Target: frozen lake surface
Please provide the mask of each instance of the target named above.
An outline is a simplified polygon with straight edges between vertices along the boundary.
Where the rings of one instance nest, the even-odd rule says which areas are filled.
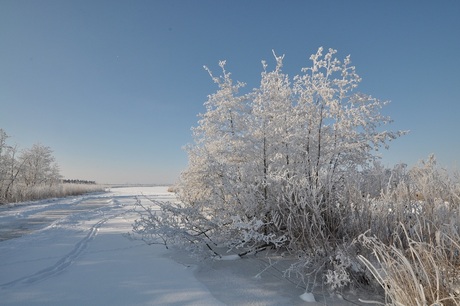
[[[40,202],[37,204],[21,204],[0,206],[0,241],[17,238],[50,225],[57,220],[62,219],[70,215],[100,208],[107,206],[109,201],[107,198],[95,196],[89,196],[84,198],[70,200],[60,199],[56,199]],[[14,218],[10,217],[14,214]]]
[[[297,282],[283,277],[282,269],[290,263],[261,256],[249,256],[239,260],[220,261],[211,259],[198,261],[191,258],[183,250],[167,249],[160,245],[147,245],[143,242],[126,238],[125,234],[130,232],[134,221],[140,215],[135,206],[137,197],[144,205],[154,205],[147,198],[163,201],[176,201],[174,194],[167,192],[167,187],[130,187],[126,188],[114,188],[105,193],[9,205],[0,208],[0,305],[308,305],[357,305],[321,290],[313,291],[317,302],[306,302],[300,298],[305,289]]]

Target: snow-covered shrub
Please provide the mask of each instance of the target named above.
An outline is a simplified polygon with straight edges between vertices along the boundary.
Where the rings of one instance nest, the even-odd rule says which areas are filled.
[[[163,202],[150,200],[154,206],[142,204],[139,198],[136,204],[141,207],[140,216],[133,225],[133,233],[148,244],[162,244],[168,247],[168,245],[177,245],[185,247],[195,254],[203,252],[205,247],[207,251],[211,251],[212,255],[219,255],[212,248],[218,244],[213,238],[219,239],[219,235],[215,235],[215,231],[219,230],[219,224],[208,218],[194,207],[185,207],[182,203]],[[159,206],[161,210],[159,212],[155,206]]]
[[[348,267],[339,262],[339,263],[335,265],[333,269],[327,271],[325,275],[325,284],[329,286],[331,290],[335,290],[340,289],[344,287],[350,283],[351,281],[350,277],[346,269],[348,268]]]
[[[147,215],[147,219],[141,219],[135,228],[139,233],[159,233],[169,241],[181,240],[193,244],[203,244],[207,250],[224,242],[230,248],[242,248],[241,255],[268,246],[287,251],[302,258],[290,271],[297,269],[303,273],[317,273],[330,269],[340,274],[329,276],[331,284],[345,284],[344,262],[337,263],[339,245],[351,241],[367,229],[375,216],[370,205],[375,205],[374,198],[387,183],[392,172],[379,172],[381,168],[373,167],[377,159],[375,152],[381,147],[387,147],[389,141],[403,134],[382,129],[391,119],[381,115],[380,110],[386,103],[356,90],[361,80],[356,73],[349,56],[341,61],[335,57],[336,50],[319,48],[310,58],[312,66],[300,69],[300,74],[291,78],[282,71],[284,56],[274,55],[276,66],[271,72],[263,61],[260,86],[247,93],[239,93],[246,84],[233,81],[224,61],[219,62],[223,75],[216,76],[206,68],[218,88],[205,103],[206,111],[193,129],[194,143],[187,147],[189,162],[176,189],[181,204],[161,205],[161,213]],[[366,185],[366,175],[371,175],[369,168],[379,175],[379,184]],[[357,218],[362,217],[366,220],[364,227]]]
[[[329,257],[329,264],[330,268],[326,270],[325,277],[325,284],[333,291],[340,289],[348,285],[352,282],[352,278],[359,274],[362,277],[364,270],[362,265],[357,260],[356,253],[353,247],[350,244],[348,247],[343,249],[339,248],[336,251],[335,255]]]
[[[446,170],[441,169],[437,166],[434,156],[430,156],[427,161],[423,161],[409,170],[405,178],[399,181],[398,184],[390,188],[385,188],[379,197],[372,199],[374,216],[369,228],[372,234],[376,236],[386,244],[391,245],[394,240],[396,234],[401,240],[406,235],[400,226],[402,223],[409,233],[417,232],[419,224],[419,219],[427,220],[435,228],[441,228],[447,224],[454,228],[460,228],[460,195],[459,180],[455,180],[453,176],[448,174]],[[430,241],[434,241],[433,232],[426,232],[427,228],[423,227],[423,236]],[[400,229],[396,232],[395,233],[395,229]]]
[[[373,286],[372,274],[365,268],[370,262],[356,260],[372,257],[372,244],[358,238],[364,231],[377,238],[375,245],[386,252],[395,246],[406,252],[415,240],[418,246],[411,256],[416,258],[420,252],[427,254],[437,249],[437,231],[448,237],[457,237],[460,226],[460,184],[444,171],[437,168],[434,157],[409,170],[405,164],[396,165],[393,169],[386,169],[379,164],[375,152],[390,141],[405,133],[380,130],[390,119],[380,114],[380,110],[386,103],[365,94],[355,92],[360,80],[348,56],[342,61],[335,58],[336,50],[330,50],[324,55],[321,47],[317,53],[311,56],[312,66],[301,70],[301,75],[290,78],[282,71],[284,56],[275,55],[276,65],[273,71],[266,70],[268,66],[264,61],[260,86],[248,93],[239,94],[245,83],[234,82],[225,68],[225,61],[219,62],[223,74],[218,78],[207,69],[218,88],[216,93],[209,95],[205,113],[200,115],[198,126],[193,129],[194,143],[187,147],[189,164],[176,188],[180,203],[157,204],[162,210],[155,213],[145,207],[147,213],[135,224],[135,232],[149,238],[160,239],[160,243],[177,243],[191,247],[196,250],[208,250],[212,256],[218,256],[220,246],[235,249],[242,255],[270,247],[283,250],[298,259],[285,273],[298,275],[308,285],[312,279],[323,279],[333,290],[355,283]]]
[[[179,199],[187,206],[197,207],[203,212],[214,217],[219,216],[230,227],[235,216],[245,216],[245,220],[260,220],[263,224],[258,231],[266,235],[272,233],[286,238],[284,245],[295,252],[307,248],[313,250],[321,249],[326,253],[334,249],[333,241],[342,239],[347,233],[347,225],[342,222],[348,219],[350,203],[346,196],[348,175],[374,161],[374,150],[403,133],[399,132],[378,131],[379,126],[390,122],[389,118],[382,116],[378,111],[385,103],[365,94],[355,92],[360,80],[348,57],[341,61],[334,57],[337,51],[330,49],[325,55],[322,48],[311,56],[312,66],[301,70],[301,74],[290,79],[282,70],[284,56],[275,55],[276,67],[272,72],[267,70],[268,65],[264,62],[260,86],[248,94],[238,94],[244,83],[234,83],[225,68],[225,61],[220,62],[223,74],[218,78],[208,70],[214,82],[219,86],[219,90],[210,96],[205,104],[206,110],[194,131],[195,143],[187,148],[189,156],[189,166],[184,172],[178,190]],[[245,242],[246,231],[238,231]]]
[[[243,248],[247,250],[244,254],[252,252],[256,252],[269,246],[276,248],[284,246],[287,238],[279,233],[272,231],[264,231],[263,229],[270,225],[259,219],[244,220],[239,216],[232,217],[232,224],[228,227],[238,234],[236,242],[234,239],[228,240],[227,246],[233,249],[239,249]]]

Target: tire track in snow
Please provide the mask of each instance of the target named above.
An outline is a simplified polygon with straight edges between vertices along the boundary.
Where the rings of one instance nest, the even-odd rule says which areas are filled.
[[[0,207],[0,242],[3,241],[21,237],[30,233],[45,230],[51,226],[60,224],[67,221],[71,218],[78,215],[102,210],[114,203],[113,197],[101,196],[81,196],[74,199],[59,199],[44,201],[38,201],[33,204],[29,205],[20,204],[10,209]]]
[[[87,247],[90,241],[94,239],[97,234],[99,228],[106,222],[111,218],[115,218],[127,212],[123,212],[102,219],[95,224],[91,227],[88,233],[83,239],[79,241],[69,253],[64,256],[53,265],[45,268],[31,275],[23,277],[7,283],[1,284],[0,287],[3,289],[12,287],[19,284],[30,284],[41,281],[58,274],[62,272],[74,262]]]

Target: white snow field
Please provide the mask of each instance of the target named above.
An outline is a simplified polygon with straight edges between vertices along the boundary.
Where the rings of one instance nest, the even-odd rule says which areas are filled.
[[[164,201],[175,201],[174,194],[167,192],[167,187],[131,187],[127,188],[113,188],[106,193],[17,204],[0,207],[0,305],[357,305],[356,300],[352,303],[323,292],[305,293],[305,289],[290,279],[284,278],[281,270],[275,261],[262,256],[250,256],[237,260],[231,254],[224,260],[194,260],[184,250],[168,249],[160,245],[148,245],[141,241],[128,239],[124,234],[131,231],[133,221],[140,216],[134,210],[137,195],[143,204],[150,203],[145,196]]]

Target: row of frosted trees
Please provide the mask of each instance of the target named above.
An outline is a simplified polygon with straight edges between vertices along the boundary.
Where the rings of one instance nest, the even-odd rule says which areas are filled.
[[[17,146],[10,146],[7,141],[9,137],[3,129],[0,129],[0,204],[4,203],[20,201],[26,199],[26,191],[39,186],[46,186],[51,187],[60,183],[61,175],[57,164],[50,148],[40,144],[35,144],[30,148],[19,151]]]

